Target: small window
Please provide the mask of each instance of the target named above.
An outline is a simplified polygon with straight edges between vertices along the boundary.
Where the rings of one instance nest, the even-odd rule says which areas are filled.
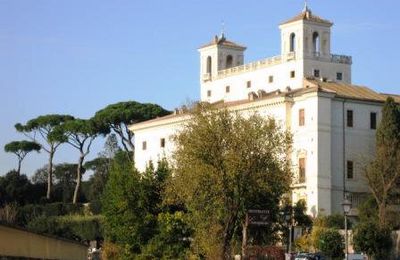
[[[147,143],[148,142],[144,141],[142,143],[142,150],[146,150],[147,148]]]
[[[230,86],[226,86],[225,91],[226,93],[230,93]]]
[[[353,161],[347,161],[347,178],[349,179],[353,179],[354,177],[354,165]]]
[[[299,126],[304,126],[305,124],[305,111],[304,109],[300,109],[299,112]]]
[[[353,110],[347,110],[347,127],[353,127]]]
[[[336,77],[337,80],[340,81],[343,79],[343,73],[339,72],[337,72]]]
[[[247,81],[247,88],[251,88],[251,81]]]
[[[207,93],[207,97],[211,97],[211,90],[208,90]]]
[[[320,70],[316,69],[314,71],[314,77],[319,78],[320,76]]]
[[[269,76],[268,81],[269,83],[273,83],[274,79],[274,77],[273,76]]]
[[[160,147],[163,148],[165,147],[165,138],[161,138],[160,141]]]
[[[306,177],[305,160],[305,158],[299,158],[299,183],[305,183]]]
[[[295,78],[295,71],[291,71],[290,74],[290,78]]]
[[[370,115],[370,128],[372,129],[376,129],[377,118],[377,114],[375,112],[371,112]]]

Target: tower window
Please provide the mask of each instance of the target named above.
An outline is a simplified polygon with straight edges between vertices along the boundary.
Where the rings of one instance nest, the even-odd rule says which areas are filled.
[[[347,127],[353,127],[353,110],[347,110]]]
[[[320,70],[316,69],[314,69],[314,77],[319,78],[320,76]]]
[[[228,55],[226,59],[226,67],[227,69],[232,67],[233,65],[233,59],[232,55]]]
[[[295,78],[295,71],[291,71],[290,74],[290,78]]]
[[[207,93],[207,97],[211,97],[211,90],[208,90]]]
[[[160,147],[163,148],[165,147],[165,138],[161,138],[160,141]]]
[[[269,75],[268,81],[269,83],[273,83],[274,79],[275,78],[271,75],[270,77]]]
[[[148,142],[144,141],[142,143],[142,150],[146,150],[147,148],[147,143]]]
[[[296,37],[294,33],[291,33],[290,36],[290,52],[294,52],[295,50],[296,41]]]
[[[305,124],[305,111],[304,109],[300,109],[299,112],[299,126],[304,126]]]
[[[341,72],[337,72],[336,75],[336,79],[340,81],[343,79],[343,73]]]
[[[226,93],[230,93],[230,86],[226,86],[225,91]]]
[[[251,81],[247,81],[247,88],[251,88]]]
[[[320,49],[320,40],[318,32],[314,32],[313,35],[313,50],[315,55],[319,55]]]
[[[377,114],[375,112],[371,112],[370,115],[370,129],[376,129],[377,119]]]
[[[353,161],[347,161],[347,178],[349,179],[353,179],[354,177],[354,165]]]
[[[211,74],[212,68],[212,61],[211,56],[208,56],[207,59],[207,73]]]
[[[299,183],[305,183],[306,177],[305,160],[305,158],[299,158]]]

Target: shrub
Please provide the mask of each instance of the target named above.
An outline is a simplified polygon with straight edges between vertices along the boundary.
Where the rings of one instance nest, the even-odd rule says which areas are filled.
[[[76,240],[81,242],[99,239],[103,239],[103,232],[101,224],[101,216],[81,216],[77,215],[73,216],[70,216],[58,216],[48,217],[42,216],[35,219],[28,223],[28,229],[39,233],[48,234],[70,239]]]
[[[369,221],[361,223],[356,227],[353,240],[354,240],[354,245],[357,251],[365,252],[367,255],[375,257],[377,259],[388,259],[389,252],[392,246],[391,233],[390,229],[383,229],[379,227],[377,221]]]
[[[99,200],[94,200],[90,202],[89,205],[90,212],[94,215],[102,214],[101,213],[102,207],[101,205],[101,201]]]
[[[335,258],[339,258],[344,256],[344,243],[342,235],[340,234],[338,230],[332,229],[324,229],[320,234],[319,240],[318,247],[323,253],[330,257]]]
[[[29,204],[19,208],[17,216],[17,224],[24,226],[29,222],[39,217],[45,217],[60,216],[65,215],[78,214],[83,215],[83,204],[70,204],[58,202],[56,203],[42,204]]]

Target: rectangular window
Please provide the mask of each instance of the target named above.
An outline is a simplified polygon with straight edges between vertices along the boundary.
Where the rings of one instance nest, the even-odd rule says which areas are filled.
[[[306,175],[305,164],[305,158],[299,158],[299,183],[305,183],[306,178],[305,173]]]
[[[316,69],[314,71],[314,77],[319,78],[320,76],[320,70]]]
[[[305,111],[304,109],[300,109],[299,112],[299,126],[304,126],[305,124]]]
[[[341,72],[337,72],[336,77],[337,80],[341,81],[343,78],[343,74]]]
[[[273,76],[269,76],[268,81],[269,83],[273,83],[274,79],[274,77]]]
[[[347,127],[353,127],[353,110],[347,110]]]
[[[226,93],[230,93],[230,86],[226,86],[226,90],[225,88]]]
[[[160,141],[160,147],[163,148],[165,147],[165,138],[161,138]]]
[[[207,93],[207,97],[211,97],[211,90],[208,90]]]
[[[371,112],[370,115],[370,128],[372,129],[376,129],[377,119],[377,114],[375,112]]]
[[[247,81],[247,88],[251,88],[251,81]]]
[[[290,73],[290,77],[293,78],[295,78],[295,71],[291,71]]]
[[[354,168],[353,161],[347,161],[347,178],[349,179],[353,179],[354,177]]]
[[[146,150],[147,148],[147,143],[148,142],[144,141],[142,143],[142,150]]]

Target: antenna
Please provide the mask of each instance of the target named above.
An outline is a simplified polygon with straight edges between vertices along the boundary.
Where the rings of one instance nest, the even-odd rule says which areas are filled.
[[[221,22],[221,38],[225,38],[225,23],[223,19]]]
[[[308,11],[309,10],[308,7],[308,1],[306,0],[304,0],[304,7],[303,11]]]

